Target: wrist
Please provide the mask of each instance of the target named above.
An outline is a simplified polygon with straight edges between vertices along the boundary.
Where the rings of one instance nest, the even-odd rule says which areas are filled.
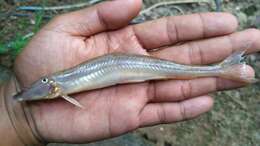
[[[0,145],[44,145],[42,140],[37,131],[37,129],[35,126],[34,120],[31,114],[30,107],[25,103],[21,103],[14,100],[13,100],[12,96],[16,94],[19,90],[19,86],[15,78],[16,77],[12,77],[7,83],[0,87],[0,117],[1,115],[0,122],[0,129],[1,133],[0,134],[3,140],[0,141]]]

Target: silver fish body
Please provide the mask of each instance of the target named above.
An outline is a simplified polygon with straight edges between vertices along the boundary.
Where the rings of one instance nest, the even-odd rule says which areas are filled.
[[[200,77],[213,77],[211,76],[219,77],[247,83],[253,83],[259,81],[253,77],[247,76],[246,64],[241,62],[243,58],[244,51],[239,51],[234,53],[219,64],[208,66],[194,66],[179,64],[170,61],[142,55],[115,53],[102,56],[86,61],[75,67],[49,75],[40,79],[31,85],[31,87],[14,96],[14,98],[20,101],[24,101],[48,99],[56,98],[60,96],[79,107],[84,107],[74,99],[68,96],[70,94],[96,89],[102,88],[118,84],[141,82],[149,80],[172,79],[190,79]]]
[[[173,62],[152,57],[141,55],[133,55],[116,53],[103,56],[81,64],[71,69],[56,74],[50,77],[56,81],[61,88],[64,93],[69,94],[89,90],[101,88],[118,84],[126,83],[141,82],[149,80],[154,80],[171,78],[172,79],[184,79],[196,77],[211,76],[216,76],[220,74],[222,70],[220,66],[192,66],[177,64]]]

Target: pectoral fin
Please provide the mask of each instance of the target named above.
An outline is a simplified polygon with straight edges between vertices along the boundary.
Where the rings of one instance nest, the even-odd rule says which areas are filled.
[[[86,108],[85,107],[81,105],[78,101],[73,98],[68,96],[69,95],[61,95],[62,98],[76,106],[82,109]]]

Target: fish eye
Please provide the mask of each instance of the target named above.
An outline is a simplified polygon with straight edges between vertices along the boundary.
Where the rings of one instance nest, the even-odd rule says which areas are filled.
[[[48,81],[48,79],[47,78],[43,78],[41,81],[43,82],[41,83],[47,83]]]

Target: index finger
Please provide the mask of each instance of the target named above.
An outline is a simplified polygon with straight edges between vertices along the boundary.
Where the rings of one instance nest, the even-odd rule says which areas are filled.
[[[224,35],[232,33],[237,29],[238,23],[236,18],[232,15],[228,13],[202,13],[198,14],[194,14],[182,16],[167,17],[136,25],[133,26],[133,29],[138,39],[145,49],[152,49],[164,46],[175,44],[179,42],[194,40],[217,36]]]

